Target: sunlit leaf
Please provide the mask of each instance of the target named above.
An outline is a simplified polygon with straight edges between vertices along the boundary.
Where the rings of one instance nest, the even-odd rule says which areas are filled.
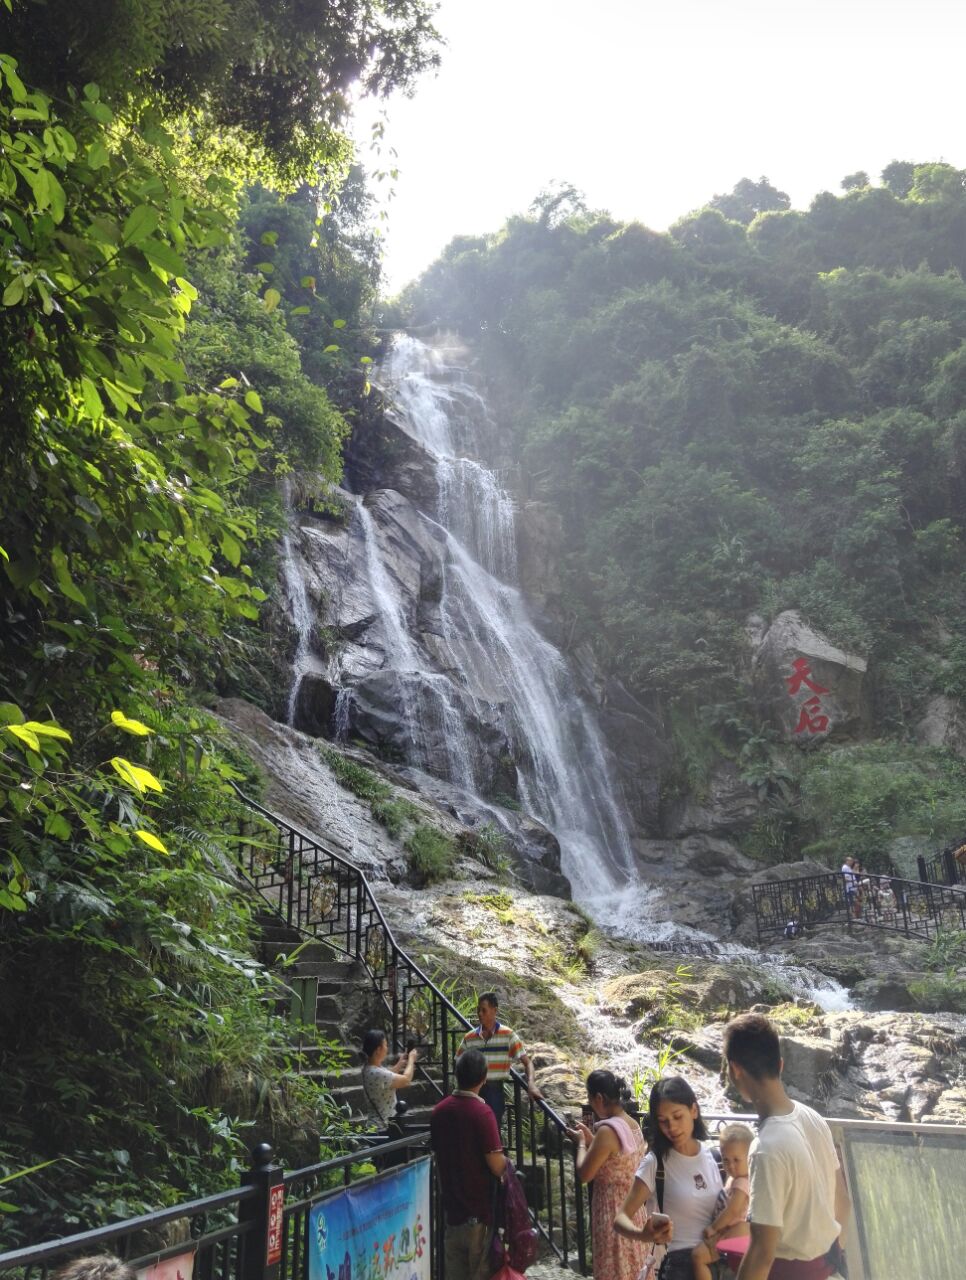
[[[155,851],[164,854],[168,854],[168,850],[161,840],[155,835],[149,831],[142,829],[137,829],[134,833],[142,842]]]
[[[122,232],[122,238],[125,243],[131,244],[138,243],[152,235],[159,225],[160,217],[158,210],[151,206],[143,204],[137,206],[129,215],[124,224]]]
[[[148,790],[163,792],[163,787],[159,780],[149,771],[121,757],[112,757],[110,763],[121,778],[125,782],[140,794]]]
[[[40,737],[48,737],[60,739],[72,742],[71,734],[53,722],[39,722],[30,720],[23,722],[23,728],[28,729]]]
[[[113,710],[111,714],[111,722],[118,728],[135,736],[145,736],[155,733],[152,729],[138,720],[127,717],[121,710]]]
[[[38,752],[40,751],[40,743],[38,737],[33,731],[26,728],[25,725],[15,724],[5,725],[3,731],[13,736],[19,740],[32,750]]]

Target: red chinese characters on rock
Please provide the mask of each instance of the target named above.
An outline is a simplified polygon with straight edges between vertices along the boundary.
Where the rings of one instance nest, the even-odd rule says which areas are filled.
[[[806,732],[810,734],[823,733],[829,729],[831,719],[823,712],[820,695],[828,693],[828,689],[815,682],[811,677],[811,670],[807,659],[799,657],[792,664],[793,674],[785,678],[789,696],[794,697],[803,687],[812,691],[812,695],[801,704],[799,719],[793,732],[797,735]]]

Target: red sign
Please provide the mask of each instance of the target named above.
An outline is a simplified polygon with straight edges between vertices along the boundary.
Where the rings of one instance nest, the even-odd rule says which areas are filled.
[[[280,1262],[282,1253],[283,1216],[284,1202],[284,1184],[278,1184],[270,1187],[269,1198],[268,1227],[267,1243],[266,1266],[271,1266]]]

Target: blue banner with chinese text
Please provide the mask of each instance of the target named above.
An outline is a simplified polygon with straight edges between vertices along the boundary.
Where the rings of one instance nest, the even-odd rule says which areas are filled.
[[[431,1161],[427,1158],[345,1191],[316,1205],[310,1212],[309,1280],[430,1280],[429,1218]]]

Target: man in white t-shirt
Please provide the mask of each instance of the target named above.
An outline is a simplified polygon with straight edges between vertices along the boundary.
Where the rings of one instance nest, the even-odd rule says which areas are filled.
[[[750,1195],[751,1241],[738,1273],[738,1280],[827,1280],[838,1277],[839,1241],[851,1204],[828,1124],[814,1110],[789,1098],[780,1079],[782,1067],[779,1038],[771,1022],[759,1015],[744,1015],[728,1024],[723,1038],[730,1080],[744,1099],[755,1107],[760,1120],[759,1133],[750,1150]]]

